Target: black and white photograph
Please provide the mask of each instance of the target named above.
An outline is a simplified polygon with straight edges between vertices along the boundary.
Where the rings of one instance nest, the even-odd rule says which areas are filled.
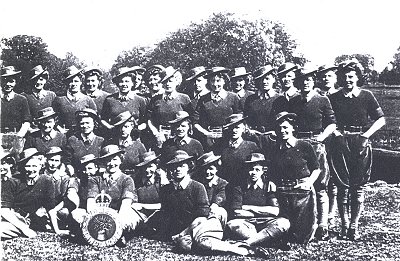
[[[400,3],[395,0],[305,0],[195,1],[173,0],[126,0],[12,1],[0,0],[2,25],[0,30],[1,106],[0,133],[1,235],[0,259],[6,261],[42,260],[128,261],[133,260],[234,260],[400,260]]]

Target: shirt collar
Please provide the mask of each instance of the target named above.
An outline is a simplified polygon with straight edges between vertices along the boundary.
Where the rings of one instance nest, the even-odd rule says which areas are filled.
[[[9,101],[13,99],[14,99],[15,95],[15,93],[16,92],[12,91],[11,92],[7,94],[1,93],[1,98],[6,100]]]
[[[124,95],[119,92],[118,95],[118,99],[121,100],[129,100],[133,99],[133,98],[135,94],[131,91],[130,91],[125,95]]]
[[[293,97],[297,94],[298,94],[298,90],[294,87],[290,87],[287,91],[284,92],[284,95],[287,100],[291,99]]]
[[[238,148],[243,141],[243,138],[241,137],[240,136],[237,140],[233,141],[234,140],[229,140],[229,147],[236,148],[234,149]]]
[[[98,89],[96,89],[96,90],[89,94],[90,93],[85,92],[86,95],[92,98],[97,98],[101,96],[101,91]]]
[[[177,144],[179,141],[180,145],[186,144],[190,144],[189,143],[191,140],[192,139],[188,136],[183,137],[185,138],[179,139],[175,137],[174,140]]]
[[[316,92],[315,90],[311,90],[311,91],[305,94],[301,93],[303,94],[301,94],[303,99],[305,99],[308,103],[316,93]]]
[[[343,91],[343,93],[346,98],[354,98],[359,96],[361,92],[361,89],[357,87],[353,87],[353,88],[350,92],[346,92],[344,88]]]
[[[53,129],[52,129],[48,135],[42,132],[41,131],[41,136],[42,138],[46,138],[47,136],[51,138],[49,139],[54,139],[56,137],[57,131]]]
[[[266,91],[267,92],[261,91],[259,90],[257,94],[260,99],[268,99],[274,97],[277,93],[274,89],[270,89]]]
[[[84,93],[78,92],[77,93],[73,95],[68,91],[67,90],[66,96],[69,100],[73,101],[77,101],[81,99],[86,95],[82,94]]]
[[[208,186],[211,187],[214,185],[216,185],[214,186],[218,185],[218,182],[219,178],[216,174],[213,178],[214,179],[212,179],[208,182]]]
[[[179,183],[173,182],[175,189],[177,189],[179,185],[183,190],[184,188],[185,190],[188,185],[191,179],[189,175],[185,176]]]
[[[205,89],[201,90],[201,91],[197,93],[198,92],[194,92],[194,99],[198,99],[203,96],[209,93],[210,92],[206,89]]]
[[[142,184],[146,186],[153,185],[155,183],[155,179],[154,175],[149,178],[145,177],[142,178]]]
[[[226,98],[228,94],[226,90],[223,89],[217,93],[213,93],[213,91],[211,94],[212,98],[218,97],[222,99],[225,99]]]
[[[35,98],[40,99],[44,98],[46,95],[46,91],[42,89],[38,92],[34,92],[32,89],[32,94]]]
[[[246,91],[243,89],[242,89],[238,92],[235,93],[240,97],[238,98],[242,98],[246,95]]]
[[[163,96],[163,98],[166,99],[166,98],[171,99],[171,100],[176,98],[178,95],[177,91],[173,91],[170,93],[165,93],[164,91]]]
[[[133,144],[133,140],[131,136],[128,136],[127,138],[123,140],[121,139],[119,139],[119,145],[125,147],[125,148]]]
[[[81,134],[82,139],[84,142],[88,142],[92,143],[95,138],[95,134],[93,132],[91,133],[86,137],[85,137]]]
[[[295,146],[297,141],[298,140],[294,137],[292,137],[288,139],[285,144],[287,146],[285,147],[291,148]]]
[[[255,182],[257,183],[252,184],[254,183],[248,182],[247,189],[248,187],[248,189],[253,186],[254,189],[259,188],[261,188],[261,190],[264,186],[264,182],[263,184],[262,178],[259,179]]]

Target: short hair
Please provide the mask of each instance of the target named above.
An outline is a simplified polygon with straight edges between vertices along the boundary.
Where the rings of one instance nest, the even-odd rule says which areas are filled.
[[[217,76],[223,78],[225,82],[224,88],[225,90],[229,90],[230,88],[230,78],[228,74],[229,73],[219,72],[218,73],[214,73],[208,76],[208,89],[210,89],[211,83],[210,84],[211,79],[212,79]]]
[[[100,85],[99,83],[99,88],[102,87],[104,80],[103,75],[99,72],[95,70],[92,70],[88,72],[85,75],[85,80],[89,77],[93,76],[97,76],[98,81],[99,79]]]

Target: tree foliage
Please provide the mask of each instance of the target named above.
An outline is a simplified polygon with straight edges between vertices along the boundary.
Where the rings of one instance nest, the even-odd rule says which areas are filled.
[[[296,43],[286,31],[283,25],[264,19],[251,21],[240,18],[228,13],[219,13],[213,15],[207,20],[200,23],[192,23],[186,28],[180,29],[172,33],[154,47],[156,48],[146,50],[135,47],[131,52],[123,52],[117,59],[114,68],[118,66],[126,66],[133,62],[133,65],[142,65],[161,64],[165,66],[170,65],[181,69],[184,73],[191,68],[202,65],[207,67],[216,66],[224,66],[230,68],[241,66],[245,67],[251,71],[262,65],[269,63],[276,66],[288,61],[304,64],[305,60],[302,56],[295,56]]]
[[[393,61],[391,61],[389,65],[382,71],[379,77],[379,81],[382,83],[389,85],[400,85],[400,47],[399,47],[393,57]]]

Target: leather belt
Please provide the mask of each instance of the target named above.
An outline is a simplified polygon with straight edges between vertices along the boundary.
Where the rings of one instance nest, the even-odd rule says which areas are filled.
[[[343,126],[340,130],[344,131],[342,132],[358,133],[362,133],[364,132],[366,128],[363,126]]]
[[[321,130],[316,130],[314,131],[301,131],[297,132],[298,139],[299,138],[312,138],[314,136],[321,134]]]

